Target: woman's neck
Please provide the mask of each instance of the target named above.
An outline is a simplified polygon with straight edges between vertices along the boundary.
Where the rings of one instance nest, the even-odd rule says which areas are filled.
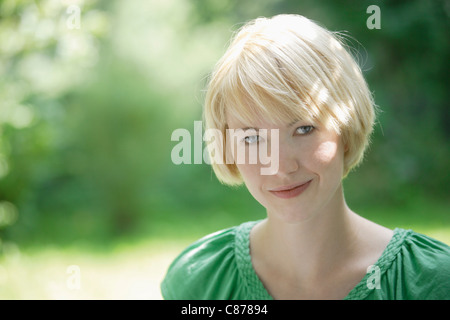
[[[285,222],[277,218],[275,214],[268,213],[268,218],[255,226],[252,230],[250,237],[250,249],[254,268],[262,280],[266,280],[272,283],[283,283],[294,288],[298,286],[303,289],[308,288],[326,287],[326,283],[349,283],[350,287],[342,290],[347,290],[361,279],[367,266],[375,263],[392,236],[392,232],[361,217],[352,211],[345,202],[341,188],[335,196],[323,209],[312,216],[309,220],[296,223]]]
[[[337,264],[348,253],[343,251],[351,248],[358,237],[356,225],[359,217],[349,209],[344,200],[342,192],[337,192],[336,196],[324,209],[312,216],[309,220],[296,223],[290,223],[277,219],[277,215],[268,213],[268,218],[255,228],[255,237],[259,229],[259,236],[266,249],[272,251],[273,255],[277,256],[277,265],[293,276],[310,278]]]

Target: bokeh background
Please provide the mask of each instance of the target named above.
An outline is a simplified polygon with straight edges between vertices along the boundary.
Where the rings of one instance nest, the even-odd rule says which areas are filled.
[[[230,188],[219,184],[208,164],[176,165],[171,162],[171,150],[178,143],[171,141],[171,133],[179,127],[193,132],[194,121],[200,120],[206,80],[215,63],[224,52],[233,32],[250,19],[282,13],[297,13],[307,16],[333,31],[345,31],[349,43],[363,70],[380,110],[372,145],[362,166],[344,181],[347,202],[356,212],[388,227],[411,228],[450,244],[449,168],[450,108],[449,102],[450,0],[363,1],[307,0],[152,0],[148,1],[88,0],[82,1],[56,0],[38,1],[2,0],[0,4],[0,299],[160,299],[159,284],[170,262],[186,245],[205,234],[250,220],[264,218],[265,211],[244,188]],[[369,5],[378,5],[381,11],[381,29],[370,30],[366,25]],[[73,285],[73,276],[78,276],[78,286]],[[71,273],[75,265],[79,273]]]

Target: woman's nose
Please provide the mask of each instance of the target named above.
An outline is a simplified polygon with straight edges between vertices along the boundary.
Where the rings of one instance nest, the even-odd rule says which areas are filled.
[[[271,167],[269,168],[265,168],[265,174],[272,175],[277,175],[286,177],[296,172],[299,168],[299,161],[295,147],[287,142],[281,142],[276,136],[276,139],[271,139],[270,153],[271,159],[270,163]]]
[[[278,170],[278,175],[288,176],[296,172],[299,168],[299,163],[296,154],[295,150],[292,145],[286,144],[280,144],[279,149],[278,155],[279,159]]]

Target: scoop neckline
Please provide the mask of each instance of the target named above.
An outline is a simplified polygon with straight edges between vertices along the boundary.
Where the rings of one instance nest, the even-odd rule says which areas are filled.
[[[235,249],[237,265],[246,287],[249,299],[260,300],[275,300],[268,292],[253,267],[250,252],[250,232],[253,227],[262,220],[257,220],[243,223],[238,228],[235,235]],[[405,239],[413,231],[400,228],[394,228],[392,236],[386,247],[374,265],[380,268],[380,277],[388,270],[400,250]],[[361,300],[371,293],[373,289],[370,289],[367,285],[368,278],[372,275],[368,272],[360,281],[347,295],[343,300]]]

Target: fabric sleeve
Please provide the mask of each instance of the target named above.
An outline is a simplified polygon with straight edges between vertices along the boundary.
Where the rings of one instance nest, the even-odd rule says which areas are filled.
[[[358,285],[357,290],[353,290],[348,298],[350,299],[377,300],[450,300],[450,247],[442,242],[422,234],[409,230],[397,229],[392,240],[393,245],[389,245],[382,257],[377,263],[379,274],[379,283],[375,282],[376,287],[372,281],[377,278],[377,274],[367,274],[363,281]]]
[[[409,268],[405,268],[404,285],[409,290],[403,294],[406,299],[450,300],[450,247],[447,245],[437,240],[421,234],[413,232],[410,237],[406,240],[401,252],[405,264]]]
[[[238,273],[234,251],[235,228],[229,228],[207,236],[197,241],[186,248],[171,264],[161,285],[161,292],[164,299],[188,300],[215,299],[232,299],[239,289],[238,280]]]

